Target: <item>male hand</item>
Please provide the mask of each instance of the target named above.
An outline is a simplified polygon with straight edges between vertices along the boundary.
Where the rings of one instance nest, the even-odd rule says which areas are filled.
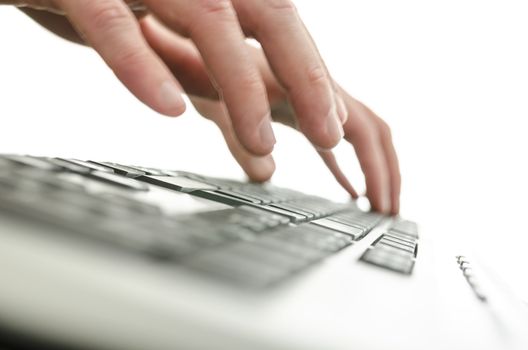
[[[398,213],[400,181],[398,166],[388,127],[367,108],[344,92],[330,76],[312,40],[290,0],[146,0],[142,2],[117,0],[0,0],[0,3],[8,3],[51,11],[65,16],[84,41],[96,50],[129,90],[142,101],[160,113],[173,116],[182,114],[186,108],[181,95],[184,91],[191,95],[200,112],[215,120],[222,130],[235,157],[253,179],[263,180],[271,176],[274,166],[270,154],[276,141],[271,126],[271,111],[281,121],[298,128],[315,146],[340,183],[355,197],[355,192],[340,171],[330,150],[344,137],[355,146],[367,183],[367,195],[374,209],[388,213]],[[126,3],[138,4],[151,15],[138,20]],[[253,37],[261,43],[262,51],[247,47],[245,37]],[[255,158],[269,165],[254,171],[246,164]],[[36,11],[25,11],[38,20]],[[240,154],[245,154],[246,161],[241,161]]]

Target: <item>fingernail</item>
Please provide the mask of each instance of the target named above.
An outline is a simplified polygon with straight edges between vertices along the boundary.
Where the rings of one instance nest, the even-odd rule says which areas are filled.
[[[160,102],[163,113],[169,115],[174,116],[179,115],[184,112],[185,107],[185,103],[181,95],[181,92],[177,85],[173,82],[166,81],[161,85],[159,94],[160,98]]]
[[[336,94],[336,102],[338,115],[340,119],[342,124],[345,124],[348,118],[348,112],[346,108],[346,106],[342,97],[338,94]]]
[[[341,121],[335,109],[333,109],[327,119],[327,135],[333,140],[334,144],[334,146],[343,138],[344,134],[344,132]]]
[[[259,127],[259,131],[261,144],[265,146],[266,147],[272,147],[275,145],[276,141],[273,130],[271,126],[271,116],[267,115],[262,121]]]

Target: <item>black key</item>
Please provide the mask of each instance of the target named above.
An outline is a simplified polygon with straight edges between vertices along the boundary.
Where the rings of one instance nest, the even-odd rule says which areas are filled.
[[[312,221],[311,223],[317,225],[346,234],[350,236],[355,240],[357,240],[365,234],[365,230],[360,228],[344,224],[324,218]]]
[[[162,187],[180,192],[188,193],[200,190],[216,190],[217,188],[211,185],[194,180],[186,177],[164,176],[153,176],[145,175],[137,178],[137,180],[146,182],[155,185]],[[205,192],[210,192],[208,191],[202,191]]]
[[[137,191],[148,191],[149,187],[145,184],[137,180],[110,173],[98,171],[93,171],[88,175],[93,179],[98,180],[112,185]]]

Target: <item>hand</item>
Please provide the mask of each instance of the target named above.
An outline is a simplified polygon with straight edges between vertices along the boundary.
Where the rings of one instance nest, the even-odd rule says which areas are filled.
[[[171,30],[166,29],[147,17],[138,22],[122,0],[71,1],[67,0],[45,1],[27,0],[16,3],[65,14],[85,40],[97,50],[124,84],[142,101],[163,114],[178,115],[184,112],[180,83],[189,94],[203,98],[191,98],[200,111],[219,124],[233,154],[252,179],[265,180],[273,173],[274,165],[270,153],[275,141],[269,122],[271,109],[275,119],[300,129],[318,149],[323,159],[338,180],[352,196],[357,196],[349,182],[341,172],[330,149],[344,136],[354,146],[367,181],[367,195],[374,209],[384,212],[398,213],[400,181],[397,159],[386,124],[367,108],[344,92],[329,75],[313,43],[290,2],[286,0],[199,0],[191,2],[181,0],[145,1],[147,8]],[[68,30],[68,22],[56,16],[51,23],[37,11],[25,10],[28,14],[52,30],[66,33],[66,37],[75,40]],[[243,33],[258,39],[264,48],[264,52],[245,46]],[[220,103],[204,99],[219,99]]]
[[[189,87],[188,92],[192,102],[201,114],[215,122],[220,128],[232,154],[251,179],[255,181],[265,181],[271,177],[275,169],[272,155],[256,156],[248,152],[238,140],[226,106],[218,96],[208,77],[206,68],[202,61],[199,53],[189,41],[170,32],[161,26],[152,18],[147,17],[141,20],[141,26],[147,41],[184,85]],[[332,80],[336,89],[342,98],[347,117],[344,127],[345,139],[354,146],[367,182],[367,195],[374,209],[386,213],[397,214],[399,210],[400,176],[397,156],[392,143],[390,130],[386,123],[363,104],[352,97]],[[288,101],[288,95],[277,79],[267,63],[265,55],[259,49],[249,46],[247,48],[264,81],[274,120],[298,129],[296,112]],[[339,167],[332,152],[328,150],[317,150],[322,158],[340,184],[356,199],[357,194]]]
[[[313,144],[326,149],[334,147],[343,136],[342,122],[346,118],[341,102],[315,46],[290,0],[143,0],[145,7],[171,30],[191,39],[198,49],[210,74],[227,108],[236,134],[242,145],[254,155],[266,155],[272,151],[275,139],[271,126],[270,109],[264,84],[246,49],[245,36],[253,36],[262,44],[265,54],[297,113],[300,128]],[[172,74],[144,40],[135,17],[123,0],[53,0],[11,0],[17,4],[49,9],[59,13],[64,13],[89,44],[95,48],[123,83],[142,101],[163,114],[178,115],[184,112],[184,102],[181,97],[182,89]]]

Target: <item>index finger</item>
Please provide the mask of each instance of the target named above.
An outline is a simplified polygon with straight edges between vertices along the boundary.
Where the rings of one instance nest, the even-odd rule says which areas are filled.
[[[331,79],[316,47],[312,39],[306,30],[291,0],[260,0],[256,1],[238,0],[232,0],[243,28],[249,35],[253,36],[261,43],[269,62],[279,81],[286,90],[298,118],[299,128],[315,146],[325,149],[333,148],[343,136],[342,120],[339,115]]]
[[[90,45],[94,47],[116,75],[132,93],[149,106],[161,113],[169,115],[180,115],[185,109],[185,105],[181,95],[181,90],[173,75],[148,45],[142,35],[139,26],[133,14],[122,0],[98,0],[82,1],[58,0],[58,4],[64,11],[72,23]]]

